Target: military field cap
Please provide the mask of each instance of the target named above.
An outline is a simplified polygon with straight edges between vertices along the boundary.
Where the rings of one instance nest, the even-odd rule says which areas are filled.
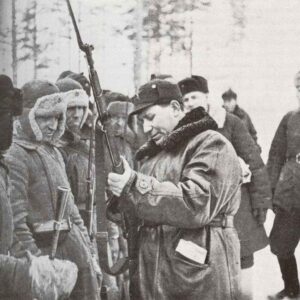
[[[208,86],[207,81],[204,77],[195,75],[192,75],[192,77],[189,77],[182,80],[178,82],[178,85],[180,89],[183,96],[191,92],[193,92],[198,91],[206,94],[210,91],[208,91]]]
[[[231,88],[229,89],[222,94],[223,101],[224,100],[237,99],[237,95]]]
[[[182,96],[180,90],[177,85],[168,81],[159,79],[155,79],[145,84],[140,87],[137,95],[134,99],[135,109],[130,115],[138,114],[140,112],[144,109],[153,105],[157,105],[168,104],[173,100],[177,100],[178,102],[182,103]]]

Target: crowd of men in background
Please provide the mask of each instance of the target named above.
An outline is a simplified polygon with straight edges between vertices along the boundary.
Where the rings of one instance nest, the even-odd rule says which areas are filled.
[[[223,102],[217,107],[210,104],[208,82],[204,77],[194,75],[176,83],[170,75],[152,75],[150,81],[140,87],[136,96],[130,98],[120,93],[104,90],[102,97],[108,108],[106,122],[116,141],[123,156],[124,174],[112,173],[107,150],[102,153],[103,166],[107,179],[107,189],[116,196],[123,195],[125,207],[130,208],[139,220],[137,244],[138,252],[135,264],[135,276],[128,283],[128,274],[115,277],[105,273],[99,266],[99,250],[87,227],[89,215],[87,210],[88,180],[95,177],[95,163],[92,158],[93,128],[96,118],[89,80],[82,74],[66,71],[59,76],[56,83],[40,80],[29,81],[20,90],[14,87],[10,78],[0,74],[0,152],[1,189],[0,214],[0,299],[7,299],[138,299],[231,299],[253,299],[252,272],[255,252],[264,248],[270,243],[271,251],[277,256],[284,283],[284,289],[268,299],[296,299],[299,295],[299,283],[296,260],[294,254],[300,235],[300,108],[284,115],[273,139],[267,164],[263,162],[255,128],[249,116],[237,103],[237,93],[230,88],[221,95]],[[122,226],[107,220],[110,261],[115,262],[128,252]],[[61,190],[67,191],[68,197],[59,226],[60,233],[55,251],[55,258],[49,259],[53,251],[53,238],[57,224],[58,202]],[[273,209],[276,215],[270,238],[266,234],[264,226],[268,209]],[[294,78],[300,107],[300,72]],[[94,209],[92,234],[96,233],[97,216]]]

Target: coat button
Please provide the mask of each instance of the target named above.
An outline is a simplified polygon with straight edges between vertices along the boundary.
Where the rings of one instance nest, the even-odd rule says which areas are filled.
[[[143,189],[149,188],[148,187],[148,185],[146,181],[145,180],[141,180],[139,186]]]

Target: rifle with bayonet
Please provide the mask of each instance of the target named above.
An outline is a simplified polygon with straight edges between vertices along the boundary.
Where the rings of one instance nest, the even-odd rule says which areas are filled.
[[[102,91],[97,73],[94,67],[92,52],[94,48],[92,45],[83,43],[72,9],[70,2],[70,0],[66,0],[76,35],[79,48],[84,52],[88,64],[89,72],[89,77],[98,114],[98,118],[96,124],[95,140],[96,146],[95,160],[96,176],[96,195],[102,194],[101,199],[97,199],[96,203],[97,209],[97,230],[96,237],[99,253],[99,260],[101,268],[107,273],[111,275],[117,275],[123,273],[129,268],[129,276],[132,278],[135,266],[135,239],[137,232],[137,228],[133,226],[132,218],[125,214],[123,223],[127,225],[126,229],[128,246],[128,257],[122,258],[115,264],[111,266],[108,259],[108,241],[106,213],[106,200],[105,189],[106,177],[105,170],[103,167],[104,153],[103,148],[103,143],[105,143],[112,165],[113,171],[120,174],[124,172],[122,161],[119,154],[118,148],[114,140],[113,134],[111,136],[105,127],[105,121],[107,117],[107,109],[106,104],[102,96]],[[117,206],[121,200],[115,197],[111,200],[112,206]],[[100,149],[101,154],[102,157],[96,152]]]

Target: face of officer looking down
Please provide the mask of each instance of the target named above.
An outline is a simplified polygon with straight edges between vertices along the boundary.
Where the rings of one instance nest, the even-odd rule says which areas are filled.
[[[185,113],[189,112],[194,109],[201,106],[202,107],[207,111],[208,109],[208,94],[203,93],[199,91],[194,91],[189,93],[188,93],[183,96],[183,100],[184,110]]]
[[[36,117],[36,121],[43,135],[43,139],[45,142],[49,142],[53,139],[52,138],[58,127],[59,120],[61,116],[59,115],[55,116],[50,116],[40,117],[42,116]]]
[[[180,103],[176,100],[172,100],[169,104],[163,105],[154,105],[149,107],[145,109],[138,115],[138,119],[142,122],[144,132],[158,145],[162,145],[164,142],[168,134],[175,128],[179,121],[183,118],[184,114]]]
[[[84,109],[86,109],[82,106],[73,106],[75,107],[70,107],[67,109],[66,118],[66,125],[69,130],[73,132],[75,131],[75,132],[79,130],[84,114]]]

